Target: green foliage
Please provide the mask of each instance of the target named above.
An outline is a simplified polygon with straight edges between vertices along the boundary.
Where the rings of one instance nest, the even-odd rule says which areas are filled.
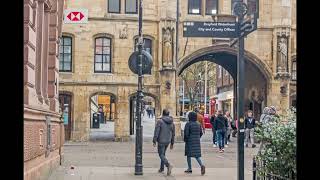
[[[265,166],[263,166],[258,169],[258,173],[270,173],[285,177],[292,172],[296,173],[296,117],[295,110],[289,110],[286,116],[275,117],[269,122],[260,126],[256,130],[256,135],[257,139],[261,141],[263,145],[261,150],[257,156],[257,160],[261,162],[265,162]]]

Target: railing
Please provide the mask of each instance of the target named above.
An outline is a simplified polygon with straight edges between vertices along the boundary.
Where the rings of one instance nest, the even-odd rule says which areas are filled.
[[[294,172],[288,173],[289,174],[285,176],[287,177],[283,177],[272,173],[266,172],[260,172],[263,167],[265,166],[265,162],[262,162],[256,159],[256,157],[254,157],[253,160],[253,180],[296,180],[296,174]]]

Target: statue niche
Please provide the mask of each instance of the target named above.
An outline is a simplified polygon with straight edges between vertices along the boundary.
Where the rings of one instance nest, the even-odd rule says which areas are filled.
[[[288,38],[285,36],[278,36],[277,51],[277,72],[283,73],[288,72]]]
[[[163,35],[162,52],[162,59],[163,59],[162,63],[163,67],[172,67],[173,61],[173,46],[172,35],[173,29],[167,28],[165,29],[163,29]]]

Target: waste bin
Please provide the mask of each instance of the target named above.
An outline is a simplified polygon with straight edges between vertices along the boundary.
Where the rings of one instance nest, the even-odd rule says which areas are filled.
[[[93,124],[92,122],[92,128],[100,128],[100,113],[93,113],[93,122],[92,120]]]

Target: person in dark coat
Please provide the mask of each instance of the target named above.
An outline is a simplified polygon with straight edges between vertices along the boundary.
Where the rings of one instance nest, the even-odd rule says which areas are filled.
[[[216,137],[216,133],[214,127],[214,121],[216,117],[216,114],[213,114],[210,119],[210,122],[212,126],[212,130],[213,138],[212,137],[213,141],[213,147],[217,147]]]
[[[202,163],[201,160],[201,148],[200,139],[203,134],[201,125],[200,124],[197,120],[197,113],[194,112],[190,112],[188,116],[189,122],[186,123],[184,130],[185,153],[185,156],[187,156],[188,169],[184,172],[187,173],[192,173],[191,158],[192,157],[196,158],[196,159],[199,164],[201,168],[201,175],[205,175],[205,167]]]
[[[216,132],[217,141],[219,146],[219,151],[220,153],[224,152],[225,132],[228,126],[228,123],[227,118],[224,117],[223,114],[222,110],[220,110],[218,111],[218,115],[215,119],[214,124],[214,128]]]
[[[158,172],[161,173],[164,171],[164,165],[166,165],[167,169],[167,173],[168,177],[171,174],[172,166],[168,161],[165,155],[168,146],[170,143],[170,149],[173,149],[175,134],[175,126],[173,122],[173,118],[169,115],[169,111],[166,109],[163,110],[163,115],[159,121],[157,123],[154,131],[153,142],[153,146],[155,147],[157,142],[158,144],[158,153],[161,161],[160,164],[160,168]]]

